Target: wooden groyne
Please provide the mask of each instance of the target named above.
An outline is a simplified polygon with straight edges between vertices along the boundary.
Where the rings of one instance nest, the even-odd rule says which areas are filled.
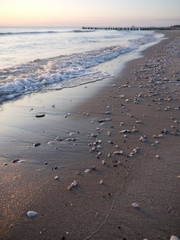
[[[87,27],[83,26],[82,29],[85,30],[109,30],[124,31],[122,30],[129,31],[146,31],[151,30],[149,31],[168,30],[180,30],[180,25],[174,25],[176,26],[164,27],[133,27],[135,26],[131,27]]]

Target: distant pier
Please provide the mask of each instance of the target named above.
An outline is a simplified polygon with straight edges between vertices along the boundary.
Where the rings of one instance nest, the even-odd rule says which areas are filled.
[[[168,30],[180,30],[180,25],[174,25],[176,26],[164,27],[133,27],[135,26],[129,27],[87,27],[83,26],[82,29],[87,30],[109,30],[124,31],[122,30],[129,31],[156,31],[161,30],[159,31]]]

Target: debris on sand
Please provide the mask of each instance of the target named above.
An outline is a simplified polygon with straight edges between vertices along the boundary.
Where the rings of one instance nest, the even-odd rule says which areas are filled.
[[[36,217],[37,213],[38,212],[32,211],[28,211],[27,213],[27,217],[29,218],[33,218]]]

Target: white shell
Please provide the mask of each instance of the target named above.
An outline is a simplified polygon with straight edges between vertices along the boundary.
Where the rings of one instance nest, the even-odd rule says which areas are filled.
[[[33,211],[28,211],[27,213],[27,217],[32,218],[36,216],[37,214],[37,212]]]
[[[90,172],[90,169],[87,169],[83,172],[88,173]]]
[[[139,204],[137,203],[132,203],[132,207],[137,208],[139,208]]]
[[[100,180],[99,184],[100,182],[101,186],[103,184],[103,180]]]
[[[71,183],[71,187],[73,187],[77,186],[77,181],[75,180]]]
[[[58,180],[60,178],[57,176],[55,176],[55,180]]]
[[[179,238],[173,235],[172,235],[170,239],[171,240],[179,240]]]

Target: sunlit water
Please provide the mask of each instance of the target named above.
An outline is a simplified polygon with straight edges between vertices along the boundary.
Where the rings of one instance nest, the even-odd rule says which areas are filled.
[[[67,87],[71,87],[86,83],[104,79],[111,76],[109,69],[105,71],[101,68],[102,64],[112,61],[118,58],[121,60],[122,55],[132,53],[136,51],[140,51],[143,45],[145,49],[150,43],[157,43],[161,39],[162,35],[149,31],[107,31],[103,30],[99,31],[83,31],[79,29],[51,28],[0,28],[0,102],[12,99],[22,95],[49,89],[61,89]]]

